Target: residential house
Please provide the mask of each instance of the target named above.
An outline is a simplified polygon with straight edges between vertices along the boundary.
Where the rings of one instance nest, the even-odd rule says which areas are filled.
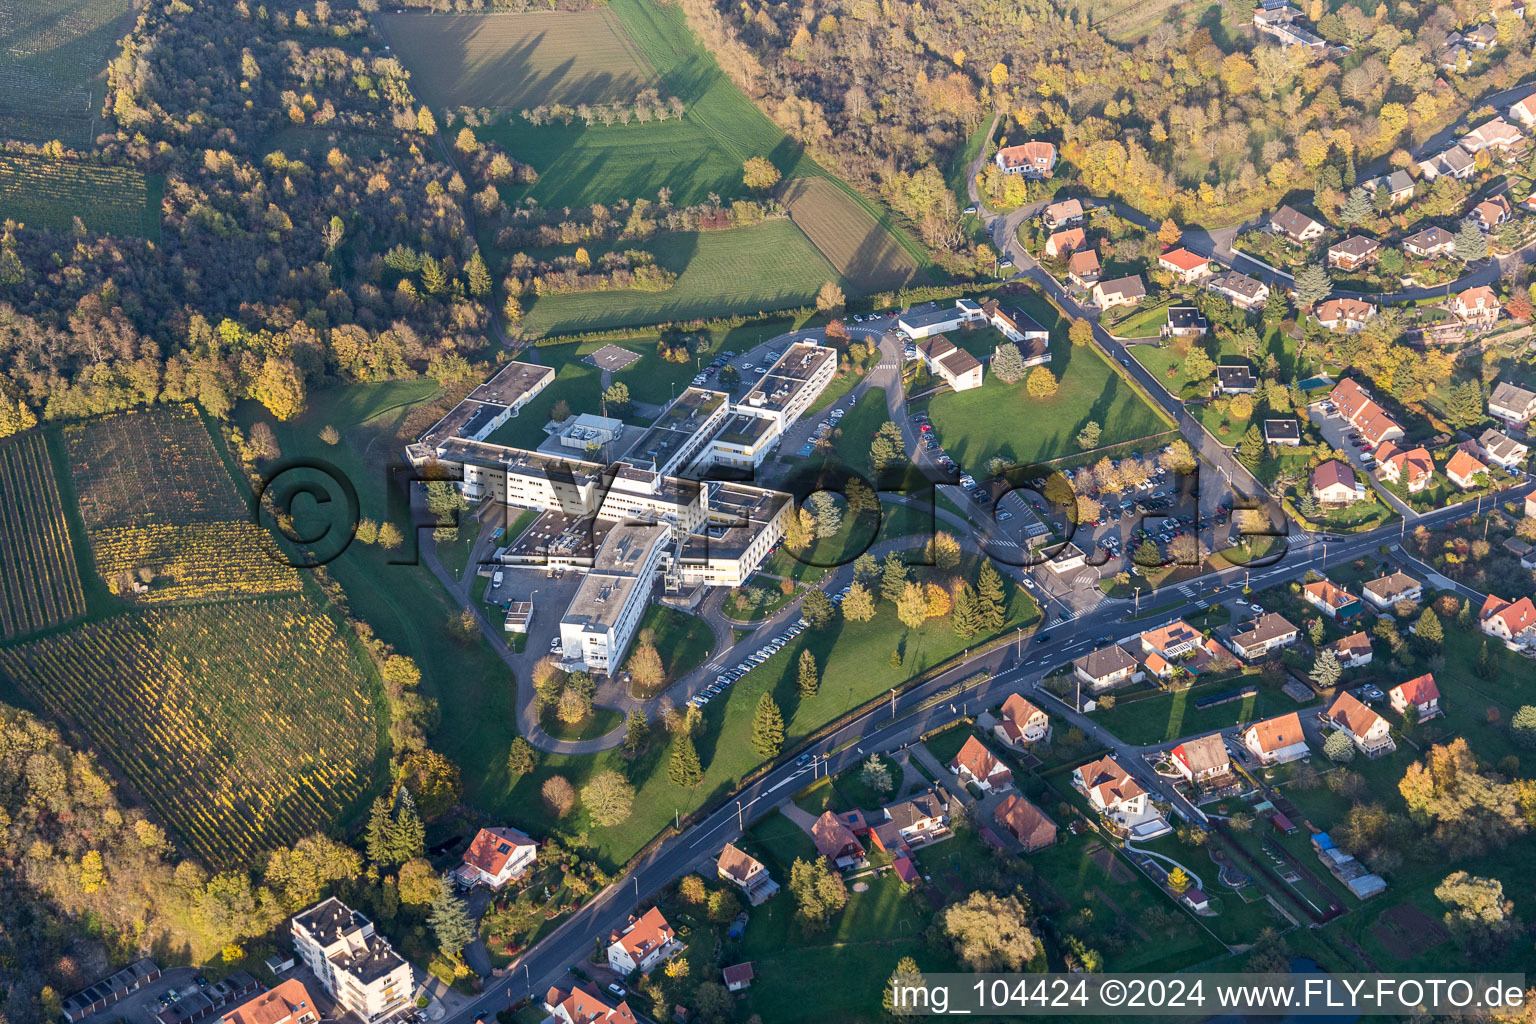
[[[1197,336],[1205,334],[1209,328],[1206,320],[1196,307],[1188,306],[1170,306],[1167,310],[1167,321],[1161,331],[1164,336]]]
[[[865,848],[849,825],[830,810],[823,813],[812,825],[811,836],[819,853],[840,868],[862,861],[865,855]]]
[[[1346,505],[1365,498],[1364,486],[1358,481],[1352,467],[1336,460],[1330,460],[1321,464],[1313,470],[1310,481],[1311,494],[1321,505]]]
[[[217,1024],[319,1024],[321,1017],[320,1010],[300,979],[291,978],[281,982],[271,989],[224,1012],[217,1020]]]
[[[1277,613],[1266,612],[1247,622],[1222,628],[1222,634],[1229,648],[1240,658],[1246,661],[1256,660],[1275,650],[1288,646],[1299,637],[1299,629]]]
[[[1174,275],[1176,279],[1185,284],[1191,284],[1211,274],[1209,259],[1183,248],[1179,248],[1162,254],[1159,259],[1159,266]]]
[[[1010,346],[1017,351],[1024,368],[1047,364],[1053,359],[1049,342],[1046,338],[1032,337],[1026,340],[1014,341],[1001,341],[994,351],[992,358],[1005,346]]]
[[[494,890],[499,890],[526,872],[537,860],[537,843],[519,830],[509,827],[481,828],[463,856],[463,863],[454,872],[456,881],[465,888],[484,885]]]
[[[593,983],[584,981],[574,981],[569,989],[552,986],[544,996],[544,1005],[551,1018],[565,1024],[637,1024],[638,1019],[625,1001],[615,1006],[608,1004]]]
[[[1349,272],[1368,266],[1376,260],[1382,248],[1381,241],[1361,235],[1353,235],[1329,247],[1327,254],[1327,265]]]
[[[1042,179],[1051,177],[1057,160],[1056,146],[1048,142],[1033,140],[1025,143],[1001,148],[994,157],[996,165],[1005,173],[1022,175],[1029,178]]]
[[[878,828],[871,833],[885,850],[892,852],[882,838],[882,831],[892,831],[897,848],[920,845],[948,835],[948,796],[941,787],[934,787],[921,794],[889,806],[885,810],[885,821],[890,830]]]
[[[1214,733],[1183,742],[1174,747],[1170,756],[1175,769],[1188,781],[1208,787],[1215,787],[1224,783],[1231,772],[1230,760],[1221,733]]]
[[[1074,660],[1073,665],[1075,675],[1094,692],[1099,692],[1122,683],[1134,681],[1139,671],[1138,662],[1120,646],[1113,644],[1090,652]]]
[[[1057,837],[1056,825],[1037,807],[1019,794],[1011,794],[994,808],[993,816],[996,822],[1014,836],[1023,845],[1025,852],[1034,852],[1054,844]]]
[[[1043,249],[1044,255],[1048,258],[1056,258],[1073,252],[1083,247],[1086,243],[1086,235],[1081,227],[1071,227],[1051,234],[1045,243]]]
[[[1380,445],[1383,441],[1401,438],[1404,432],[1400,426],[1388,416],[1383,408],[1370,397],[1368,392],[1352,379],[1345,379],[1335,386],[1329,396],[1339,413],[1368,440],[1375,445]]]
[[[1507,222],[1512,218],[1512,209],[1508,199],[1501,194],[1484,200],[1475,205],[1465,219],[1474,224],[1484,233],[1491,232],[1494,228]]]
[[[1068,226],[1082,224],[1085,216],[1083,205],[1078,199],[1069,199],[1050,203],[1041,214],[1041,223],[1047,230],[1056,231]]]
[[[1269,218],[1269,230],[1299,244],[1305,244],[1321,238],[1326,232],[1325,226],[1320,222],[1300,212],[1288,205],[1283,205]]]
[[[1508,110],[1509,117],[1517,121],[1526,128],[1536,127],[1536,92],[1524,98],[1515,102]]]
[[[1486,330],[1495,325],[1502,307],[1496,294],[1491,287],[1484,285],[1469,288],[1453,296],[1449,304],[1450,311],[1464,320],[1469,327]]]
[[[1524,506],[1524,515],[1527,517],[1536,517],[1536,492],[1531,492],[1526,495]]]
[[[343,1012],[356,1014],[364,1023],[380,1020],[405,1008],[415,989],[411,966],[394,951],[388,940],[375,932],[372,922],[333,896],[297,914],[290,923],[296,952],[316,977],[323,988]]]
[[[1297,760],[1308,755],[1309,751],[1298,713],[1293,712],[1255,723],[1242,732],[1243,745],[1264,765],[1282,764]]]
[[[1303,585],[1303,596],[1306,601],[1321,610],[1330,618],[1340,621],[1347,621],[1360,615],[1363,609],[1359,600],[1345,589],[1326,579],[1321,579]]]
[[[1144,632],[1139,636],[1143,653],[1156,653],[1169,662],[1174,662],[1190,656],[1203,646],[1204,636],[1183,620],[1172,620],[1164,625]]]
[[[995,299],[990,299],[981,305],[982,317],[1008,339],[1015,342],[1036,341],[1049,342],[1049,332],[1021,309],[1014,307],[1004,307]]]
[[[1463,38],[1467,45],[1473,49],[1481,51],[1492,47],[1497,41],[1497,30],[1492,24],[1483,23],[1468,31],[1464,34]]]
[[[1208,280],[1206,286],[1207,290],[1221,295],[1227,298],[1237,307],[1247,311],[1251,311],[1263,307],[1268,299],[1270,291],[1268,285],[1258,279],[1235,271],[1230,270],[1225,273]]]
[[[1448,73],[1460,74],[1470,70],[1472,49],[1463,43],[1461,34],[1453,32],[1447,38],[1446,42],[1439,51],[1436,66],[1441,70]],[[1442,77],[1435,82],[1437,88],[1445,81]],[[1424,168],[1421,163],[1421,173]]]
[[[1145,286],[1140,274],[1107,281],[1100,281],[1091,288],[1091,296],[1093,303],[1102,309],[1107,309],[1122,305],[1134,305],[1147,296]]]
[[[1216,368],[1216,392],[1223,394],[1251,394],[1257,391],[1258,380],[1249,367],[1245,365],[1234,364],[1230,365],[1221,365]]]
[[[1377,477],[1385,481],[1402,484],[1409,493],[1417,493],[1425,489],[1433,482],[1434,466],[1430,452],[1421,445],[1407,451],[1399,448],[1389,441],[1378,448],[1376,454],[1378,462]]]
[[[1477,440],[1477,445],[1485,460],[1506,469],[1514,469],[1524,465],[1529,455],[1529,446],[1494,428],[1486,428]]]
[[[1529,597],[1521,597],[1514,601],[1507,601],[1494,595],[1489,595],[1479,613],[1481,629],[1485,634],[1499,638],[1508,643],[1526,646],[1536,643],[1536,606]]]
[[[1465,180],[1474,176],[1476,168],[1473,156],[1459,145],[1449,148],[1419,163],[1419,170],[1422,178],[1426,181],[1432,181],[1443,175]]]
[[[970,736],[947,767],[964,782],[973,783],[984,792],[1006,789],[1012,784],[1012,773],[976,736]]]
[[[1459,147],[1468,153],[1475,154],[1486,150],[1491,154],[1505,155],[1522,143],[1524,136],[1518,128],[1501,118],[1495,118],[1464,135],[1458,141]]]
[[[1324,302],[1315,308],[1313,315],[1320,325],[1331,330],[1353,333],[1362,329],[1377,312],[1377,308],[1372,304],[1363,300],[1351,298],[1334,298]]]
[[[1310,50],[1321,51],[1327,48],[1326,41],[1297,22],[1302,12],[1288,5],[1255,10],[1253,18],[1254,27],[1257,31],[1271,37],[1282,47],[1299,47]]]
[[[1458,448],[1445,465],[1445,473],[1448,479],[1460,489],[1469,490],[1487,483],[1490,478],[1489,468],[1464,449]]]
[[[1391,688],[1388,692],[1392,708],[1400,714],[1405,715],[1410,707],[1415,709],[1418,721],[1424,721],[1441,715],[1442,711],[1439,701],[1440,695],[1432,673],[1411,679]]]
[[[1494,388],[1488,400],[1488,409],[1489,415],[1512,427],[1523,428],[1536,416],[1536,392],[1527,389],[1508,382],[1499,382]]]
[[[1395,743],[1390,734],[1390,726],[1387,721],[1348,692],[1340,693],[1324,717],[1336,728],[1348,735],[1358,749],[1368,757],[1375,757],[1395,751]]]
[[[923,339],[917,346],[920,358],[929,372],[958,392],[968,390],[982,386],[984,374],[983,364],[968,352],[959,348],[944,335],[940,334]]]
[[[1088,248],[1073,253],[1068,260],[1068,278],[1070,282],[1087,290],[1097,283],[1101,277],[1101,265],[1096,249]]]
[[[1439,226],[1432,226],[1414,233],[1403,240],[1402,247],[1407,254],[1422,258],[1429,258],[1451,255],[1454,251],[1454,235]]]
[[[1373,649],[1368,635],[1363,632],[1358,632],[1329,645],[1326,649],[1332,651],[1341,667],[1346,668],[1357,668],[1370,664],[1373,660]]]
[[[742,890],[753,906],[759,905],[776,894],[780,887],[772,878],[766,866],[731,843],[727,843],[717,861],[717,873],[719,877]]]
[[[1161,825],[1160,833],[1168,828],[1151,807],[1148,792],[1111,756],[1106,756],[1076,768],[1073,774],[1074,785],[1085,794],[1094,810],[1125,828],[1134,835],[1143,834]]]
[[[1046,713],[1018,693],[1013,693],[1003,702],[1001,710],[1002,720],[993,730],[1000,739],[1012,746],[1024,746],[1049,739],[1051,730],[1050,721]]]
[[[1396,205],[1412,199],[1416,188],[1415,181],[1406,170],[1396,170],[1387,175],[1365,181],[1363,185],[1369,192],[1377,193],[1384,189],[1388,192],[1391,204]]]
[[[722,972],[722,979],[729,992],[738,992],[746,990],[750,985],[755,975],[752,963],[746,962],[725,967]]]
[[[1263,423],[1263,432],[1266,443],[1285,446],[1299,446],[1301,437],[1299,423],[1293,417],[1284,419],[1266,419]]]
[[[1363,585],[1363,593],[1366,599],[1378,609],[1389,610],[1401,601],[1419,602],[1422,598],[1422,584],[1410,576],[1400,571],[1395,571],[1390,574],[1370,581]]]
[[[622,977],[636,970],[647,975],[662,961],[670,958],[683,950],[685,945],[677,940],[674,931],[658,907],[653,907],[638,917],[631,915],[624,929],[611,932],[607,953],[608,965]]]

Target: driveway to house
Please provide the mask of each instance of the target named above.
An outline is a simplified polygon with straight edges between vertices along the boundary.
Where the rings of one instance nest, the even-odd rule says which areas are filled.
[[[1363,450],[1353,445],[1347,435],[1356,429],[1337,412],[1328,413],[1320,403],[1315,403],[1307,408],[1308,417],[1316,424],[1329,445],[1338,451],[1348,453],[1351,464],[1358,476],[1363,476],[1375,492],[1391,507],[1408,520],[1417,520],[1420,514],[1388,489],[1377,479],[1372,471],[1377,464],[1373,462],[1368,466],[1363,459]]]

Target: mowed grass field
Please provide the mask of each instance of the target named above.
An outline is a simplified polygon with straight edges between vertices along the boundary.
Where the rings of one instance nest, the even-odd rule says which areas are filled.
[[[46,142],[55,139],[75,148],[91,145],[97,113],[106,94],[105,77],[107,61],[132,5],[129,0],[0,0],[0,136],[31,142]]]
[[[625,290],[546,296],[529,300],[524,323],[529,330],[542,334],[574,333],[628,325],[757,312],[811,304],[823,283],[843,278],[792,221],[778,218],[752,227],[693,233],[668,233],[637,247],[655,253],[658,263],[679,274],[675,286],[660,292]]]
[[[444,16],[415,12],[380,14],[377,21],[412,76],[414,89],[436,109],[465,105],[513,111],[546,103],[566,104],[632,102],[638,91],[661,87],[659,78],[609,10],[479,14]]]
[[[1035,295],[1009,296],[1004,303],[1020,306],[1033,318],[1050,329],[1053,360],[1046,366],[1060,381],[1056,395],[1042,400],[1029,396],[1024,382],[1006,386],[989,372],[982,387],[962,392],[943,391],[930,400],[927,410],[944,446],[958,462],[974,470],[996,455],[1021,463],[1049,460],[1076,453],[1075,437],[1088,421],[1097,421],[1102,428],[1101,445],[1110,445],[1163,432],[1171,426],[1091,347],[1073,347],[1066,336],[1066,323],[1053,306]]]
[[[783,200],[793,221],[852,286],[862,293],[896,289],[908,284],[919,272],[918,263],[874,217],[863,205],[831,179],[820,177],[794,180],[784,189]]]
[[[12,219],[34,228],[46,228],[62,232],[71,230],[77,215],[90,231],[106,234],[129,235],[153,238],[158,236],[158,210],[151,207],[150,183],[144,174],[132,168],[94,165],[27,155],[0,154],[0,218]]]

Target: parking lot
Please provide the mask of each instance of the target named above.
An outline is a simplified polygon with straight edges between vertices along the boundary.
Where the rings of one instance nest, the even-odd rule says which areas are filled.
[[[1317,425],[1327,443],[1335,449],[1347,453],[1355,467],[1368,472],[1376,467],[1371,443],[1360,438],[1359,432],[1334,409],[1331,402],[1324,400],[1308,407],[1309,418]]]
[[[776,654],[791,640],[803,632],[807,625],[806,620],[802,617],[765,641],[764,645],[733,667],[719,674],[711,684],[688,700],[688,705],[701,708],[721,694],[743,676]],[[832,602],[840,604],[850,588],[846,587],[831,596]]]

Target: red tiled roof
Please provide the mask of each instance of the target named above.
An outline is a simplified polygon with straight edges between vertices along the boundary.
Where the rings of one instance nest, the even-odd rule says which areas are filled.
[[[225,1012],[222,1017],[231,1024],[280,1024],[310,1014],[318,1021],[321,1015],[309,993],[301,981],[296,978],[289,978],[271,989]]]
[[[1407,704],[1416,705],[1438,700],[1440,695],[1432,674],[1426,674],[1419,677],[1412,679],[1393,687],[1391,692],[1395,695],[1400,695]]]
[[[563,1016],[575,1024],[637,1024],[637,1019],[626,1003],[621,1001],[617,1007],[608,1006],[592,983],[578,983],[568,990],[551,986],[544,1000],[552,1007],[563,1011]]]
[[[852,847],[862,850],[862,846],[850,828],[846,825],[831,811],[826,811],[813,824],[811,834],[818,851],[823,857],[836,858],[843,855],[844,851]]]
[[[492,877],[499,874],[518,847],[536,847],[536,843],[526,835],[513,827],[482,828],[463,855],[463,862],[478,868]]]
[[[1512,636],[1517,635],[1526,628],[1536,623],[1536,608],[1529,597],[1522,597],[1512,603],[1490,594],[1480,612],[1480,620],[1485,621],[1496,616],[1503,621]]]
[[[614,932],[609,942],[616,942],[629,953],[631,957],[637,961],[672,940],[673,930],[658,907],[653,907],[638,919],[633,921],[632,927],[622,933]]]
[[[1456,479],[1470,480],[1476,473],[1487,472],[1487,466],[1464,450],[1458,449],[1448,462],[1445,468],[1447,476]]]
[[[1328,718],[1345,727],[1354,736],[1363,737],[1375,723],[1380,720],[1380,716],[1349,693],[1345,692],[1340,694],[1328,712]]]
[[[1147,792],[1110,755],[1084,765],[1079,770],[1088,789],[1099,793],[1101,803],[1108,806],[1132,799]]]
[[[1272,753],[1305,740],[1298,713],[1292,712],[1287,714],[1259,722],[1249,727],[1247,733],[1252,734],[1257,742],[1257,748],[1263,753]]]
[[[1181,247],[1161,255],[1160,261],[1185,272],[1192,271],[1206,265],[1210,262],[1206,258]]]
[[[1337,609],[1354,600],[1354,597],[1343,588],[1339,587],[1326,578],[1304,585],[1304,592],[1320,600],[1329,608]]]
[[[1040,709],[1030,702],[1019,693],[1013,693],[1002,704],[1001,711],[1004,718],[1021,723],[1026,723],[1034,715],[1042,713]]]
[[[997,773],[1006,772],[1007,768],[997,759],[977,737],[971,735],[950,764],[951,771],[963,768],[973,777],[978,780],[985,780]]]

